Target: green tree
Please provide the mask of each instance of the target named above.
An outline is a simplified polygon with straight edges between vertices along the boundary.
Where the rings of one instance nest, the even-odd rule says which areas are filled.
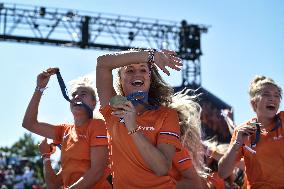
[[[39,152],[38,147],[31,133],[25,133],[24,136],[19,139],[19,141],[18,141],[12,145],[11,149],[11,153],[13,153],[19,155],[23,157],[35,157],[40,155]]]

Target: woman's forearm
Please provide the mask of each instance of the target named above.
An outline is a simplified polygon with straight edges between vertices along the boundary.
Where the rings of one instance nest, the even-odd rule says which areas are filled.
[[[61,182],[59,178],[61,176],[57,176],[54,171],[51,165],[51,164],[50,160],[45,159],[43,165],[44,163],[43,173],[44,171],[44,178],[47,185],[47,188],[50,189],[56,189],[60,187],[61,186]]]
[[[103,175],[104,170],[96,171],[98,170],[89,169],[78,181],[68,188],[73,189],[88,189],[93,187]]]
[[[132,50],[134,51],[124,51],[116,53],[108,54],[100,56],[97,59],[97,68],[100,67],[111,69],[111,70],[119,67],[126,66],[131,64],[140,63],[146,63],[148,59],[149,53],[150,52],[144,51],[138,51]]]
[[[225,179],[231,175],[237,162],[236,161],[237,155],[239,151],[240,147],[240,145],[235,143],[236,144],[233,144],[220,160],[218,166],[218,172],[221,177]]]
[[[150,168],[156,175],[161,176],[166,175],[171,167],[172,163],[172,159],[170,158],[174,155],[175,149],[175,148],[169,145],[165,147],[174,148],[169,150],[173,152],[172,153],[171,157],[168,157],[157,147],[150,143],[148,139],[141,132],[137,132],[133,134],[132,135],[133,139],[141,155]]]
[[[43,93],[37,90],[36,90],[33,95],[26,110],[22,125],[25,128],[32,132],[34,132],[33,127],[38,121],[37,118],[38,114],[38,110],[39,104],[42,94]]]

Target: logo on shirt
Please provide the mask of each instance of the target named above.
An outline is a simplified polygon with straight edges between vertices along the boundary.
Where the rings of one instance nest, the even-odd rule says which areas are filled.
[[[88,137],[85,135],[78,134],[79,139],[80,138],[82,138],[86,139]]]
[[[274,135],[273,140],[279,140],[283,138],[284,137],[280,134],[279,136],[275,136]]]
[[[146,131],[153,131],[156,129],[152,126],[138,126],[139,130]]]

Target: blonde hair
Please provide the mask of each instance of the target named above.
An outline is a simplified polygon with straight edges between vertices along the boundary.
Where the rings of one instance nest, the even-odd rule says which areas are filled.
[[[192,155],[193,164],[200,176],[205,176],[207,168],[205,167],[204,160],[204,149],[201,138],[201,122],[200,118],[202,107],[194,100],[199,96],[195,95],[190,96],[189,93],[195,91],[187,89],[185,89],[173,95],[172,103],[168,106],[176,110],[177,110],[179,118],[180,123],[181,134],[181,138],[183,146],[190,150],[191,157]]]
[[[67,83],[70,85],[69,94],[71,94],[71,95],[79,88],[84,88],[88,90],[93,97],[94,100],[98,99],[96,98],[97,96],[96,89],[97,88],[93,87],[93,79],[91,75],[86,75],[70,81]]]
[[[265,86],[270,85],[275,86],[279,91],[281,99],[282,97],[282,88],[271,78],[264,76],[259,76],[257,75],[251,82],[249,88],[249,93],[251,100],[251,101],[255,101]]]
[[[100,119],[104,120],[104,118],[100,112],[99,111],[99,103],[97,99],[97,94],[96,87],[93,86],[94,80],[95,78],[92,76],[95,74],[89,74],[84,76],[83,76],[73,80],[69,81],[68,84],[70,85],[69,94],[73,95],[72,94],[79,88],[82,88],[87,89],[90,94],[92,95],[94,101],[95,99],[96,101],[96,106],[94,110],[93,117],[95,119]]]

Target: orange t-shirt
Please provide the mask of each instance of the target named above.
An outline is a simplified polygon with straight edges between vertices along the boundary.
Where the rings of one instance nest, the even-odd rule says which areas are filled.
[[[173,158],[172,162],[173,160],[172,168],[169,173],[173,178],[178,181],[179,180],[183,177],[182,176],[181,172],[186,170],[190,168],[193,168],[192,160],[189,153],[188,149],[187,149],[184,147],[183,146],[181,150],[176,152],[174,157]]]
[[[77,126],[73,125],[63,124],[59,126],[56,126],[55,136],[56,136],[55,140],[60,142],[62,144],[61,151],[62,177],[63,178],[64,188],[68,187],[78,181],[81,176],[91,167],[90,152],[90,147],[101,146],[108,146],[106,127],[103,120],[94,119],[81,126]],[[104,175],[92,189],[102,189],[100,188],[108,189],[112,188],[106,179],[110,172],[109,168],[106,168]]]
[[[107,128],[110,138],[111,159],[112,161],[111,165],[113,174],[113,185],[115,189],[127,189],[125,188],[138,189],[144,188],[151,189],[175,189],[175,180],[170,176],[158,176],[151,170],[143,159],[134,142],[132,136],[128,135],[128,131],[124,123],[121,123],[119,118],[112,115],[110,106],[107,106],[100,110],[106,121]],[[173,145],[178,149],[181,148],[179,123],[177,113],[175,110],[162,106],[156,110],[147,110],[141,115],[137,116],[137,126],[140,126],[141,130],[140,130],[149,141],[151,143],[155,146],[158,144],[165,143]]]
[[[257,152],[254,154],[250,152],[250,151],[243,147],[238,151],[237,161],[244,157],[245,164],[246,170],[245,170],[247,177],[247,188],[272,188],[276,189],[280,188],[284,188],[284,130],[283,126],[284,116],[284,112],[280,112],[279,114],[282,124],[277,130],[270,132],[272,128],[275,128],[275,123],[272,124],[265,130],[269,132],[261,132],[259,141],[253,149]],[[236,130],[232,137],[230,146],[232,145],[236,138]],[[247,146],[251,146],[249,141],[250,140],[244,142]]]

